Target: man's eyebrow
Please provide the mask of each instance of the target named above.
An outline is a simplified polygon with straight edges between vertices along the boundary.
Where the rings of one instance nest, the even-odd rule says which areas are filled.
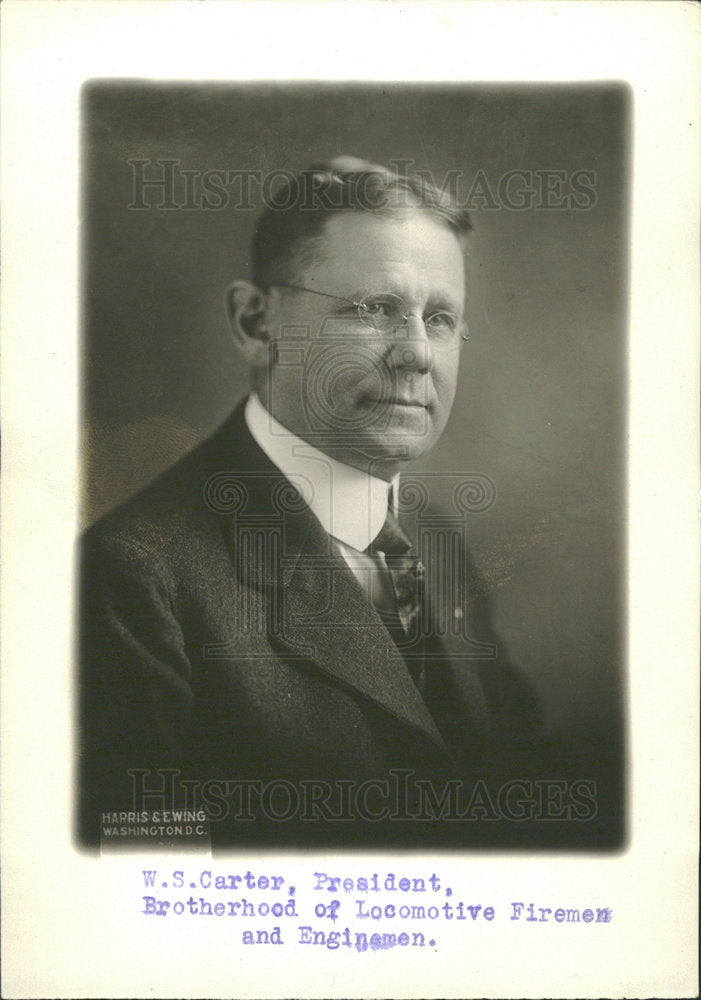
[[[462,312],[464,305],[463,298],[459,299],[448,293],[433,293],[428,297],[425,309],[444,309],[458,313]]]
[[[369,295],[381,294],[390,290],[389,288],[376,289],[370,289],[366,287],[364,288],[358,288],[352,291],[347,297],[348,301],[355,303]]]
[[[457,297],[446,290],[430,291],[427,297],[424,309],[433,309],[440,308],[460,312],[464,306],[463,297]],[[381,287],[361,288],[350,293],[347,297],[348,301],[355,302],[369,296],[376,296],[388,293],[396,295],[408,302],[409,298],[405,289],[394,283],[388,282],[386,286]]]

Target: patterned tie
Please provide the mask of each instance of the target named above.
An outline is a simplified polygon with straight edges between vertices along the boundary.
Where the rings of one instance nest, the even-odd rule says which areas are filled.
[[[403,531],[394,515],[388,510],[385,522],[379,534],[367,549],[381,568],[389,572],[394,593],[395,610],[405,634],[415,631],[418,624],[417,619],[421,608],[424,570],[419,558],[410,553],[412,543]]]
[[[418,557],[411,554],[411,543],[389,508],[386,519],[379,534],[367,549],[379,568],[371,595],[377,611],[404,660],[415,685],[447,745],[459,757],[465,742],[465,726],[462,711],[458,706],[450,677],[450,667],[443,644],[432,628],[430,610],[425,599],[424,567]]]

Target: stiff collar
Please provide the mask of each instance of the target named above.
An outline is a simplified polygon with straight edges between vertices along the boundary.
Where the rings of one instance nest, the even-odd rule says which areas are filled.
[[[398,495],[398,475],[390,483],[333,459],[291,432],[268,413],[256,393],[251,393],[246,403],[244,414],[249,431],[258,445],[268,457],[293,484],[327,533],[351,548],[362,551],[378,536],[386,518],[390,487],[394,486],[394,498]]]

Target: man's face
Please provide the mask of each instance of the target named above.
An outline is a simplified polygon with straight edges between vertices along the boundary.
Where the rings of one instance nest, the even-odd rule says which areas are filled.
[[[273,288],[267,315],[269,334],[277,343],[277,362],[272,366],[265,401],[276,420],[335,459],[388,478],[435,443],[445,427],[455,396],[461,340],[459,327],[451,336],[426,319],[445,310],[463,317],[464,269],[460,244],[450,230],[422,210],[412,210],[390,218],[358,213],[332,216],[325,227],[318,261],[295,278],[295,283],[329,296],[281,287]],[[377,293],[391,293],[404,301],[408,318],[391,330],[377,330],[361,320],[352,302],[370,296],[371,311],[384,311]]]

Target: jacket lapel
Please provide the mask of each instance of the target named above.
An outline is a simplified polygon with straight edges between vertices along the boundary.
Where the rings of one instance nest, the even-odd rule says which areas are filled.
[[[249,433],[240,405],[214,439],[209,457],[205,500],[218,518],[241,584],[261,592],[265,605],[270,641],[289,662],[323,671],[329,678],[384,709],[429,738],[442,752],[451,756],[394,643],[367,596],[330,538],[291,484],[260,449]]]
[[[377,613],[360,585],[319,524],[312,519],[294,565],[288,565],[283,584],[280,614],[281,629],[277,639],[287,652],[302,663],[312,663],[335,681],[391,713],[396,718],[422,732],[445,754],[449,753],[435,723],[417,689],[402,658]]]

